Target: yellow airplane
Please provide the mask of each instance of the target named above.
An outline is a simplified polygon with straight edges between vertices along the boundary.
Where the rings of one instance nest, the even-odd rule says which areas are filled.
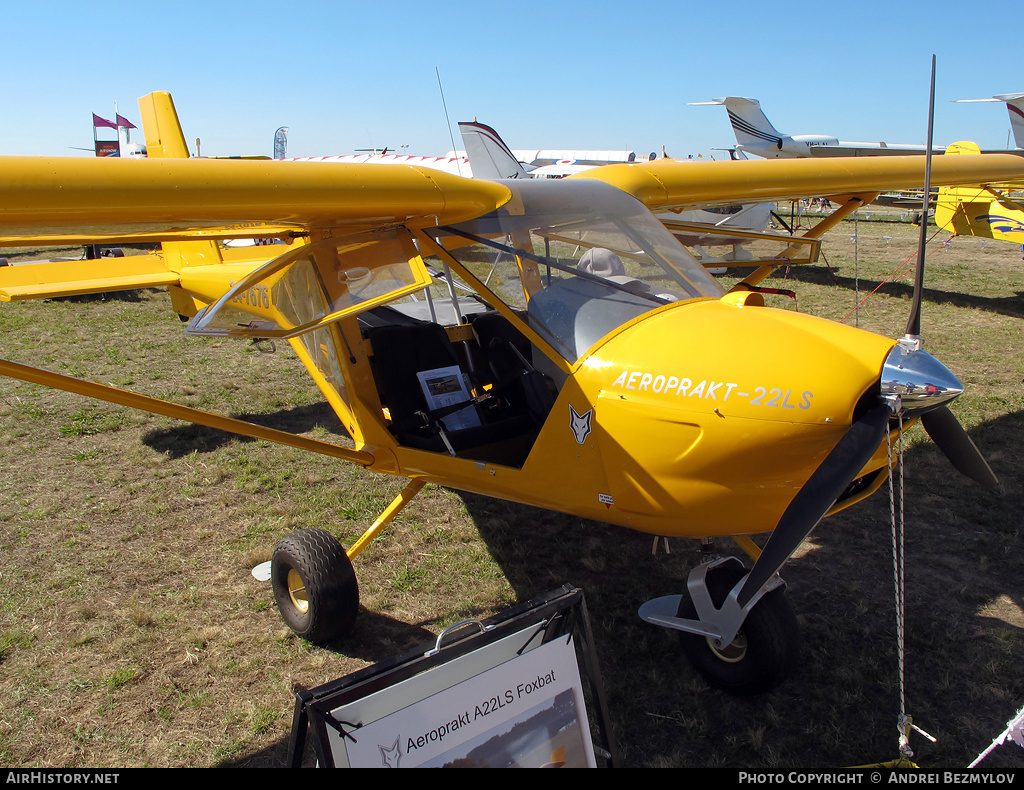
[[[938,226],[958,235],[970,235],[1020,244],[1024,244],[1024,199],[1019,190],[1021,186],[989,185],[945,187],[939,190],[935,205],[935,221]],[[980,148],[972,142],[959,142],[951,145],[946,151],[946,156],[980,154]]]
[[[340,458],[409,482],[371,527],[347,549],[325,531],[301,530],[284,538],[273,553],[272,584],[281,615],[296,633],[315,642],[333,641],[352,628],[360,597],[352,562],[427,482],[578,515],[660,536],[732,537],[754,562],[749,572],[734,558],[703,563],[691,572],[686,595],[657,600],[640,609],[644,620],[679,631],[686,653],[708,681],[736,693],[754,693],[778,683],[795,659],[800,635],[778,571],[821,519],[870,495],[887,479],[890,446],[900,425],[919,419],[957,468],[989,486],[998,484],[988,466],[946,405],[963,390],[954,375],[922,349],[915,331],[899,341],[795,312],[767,308],[756,286],[786,259],[761,265],[726,293],[651,213],[673,208],[825,196],[841,207],[786,253],[794,255],[880,191],[922,185],[924,157],[678,163],[666,161],[611,165],[557,181],[474,181],[418,167],[251,160],[42,158],[0,159],[0,245],[160,241],[161,253],[130,258],[6,267],[0,273],[0,301],[144,287],[167,287],[193,335],[287,339],[355,442],[349,449],[0,359],[0,374]],[[933,185],[1000,184],[1024,176],[1024,160],[1013,156],[943,157],[932,164]],[[277,238],[289,243],[259,250],[267,261],[226,256],[215,241],[240,237]],[[146,137],[150,156],[185,157],[180,128],[158,123]],[[139,102],[159,116],[162,93]],[[763,550],[748,538],[771,532]]]

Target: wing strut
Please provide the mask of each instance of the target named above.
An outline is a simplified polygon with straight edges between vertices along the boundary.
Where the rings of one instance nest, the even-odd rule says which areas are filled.
[[[851,195],[831,214],[805,233],[801,238],[807,240],[819,240],[826,232],[834,227],[858,208],[871,202],[877,195],[877,193],[858,195]],[[788,265],[788,262],[771,262],[760,267],[734,286],[730,291],[742,291],[756,285],[782,267]],[[788,248],[780,253],[776,258],[785,259],[791,259],[802,251],[799,245],[794,243]]]
[[[71,392],[88,397],[138,409],[232,433],[282,444],[352,462],[364,467],[372,465],[376,459],[372,454],[349,449],[329,443],[223,416],[210,413],[110,386],[87,381],[1,359],[0,360],[0,375]]]

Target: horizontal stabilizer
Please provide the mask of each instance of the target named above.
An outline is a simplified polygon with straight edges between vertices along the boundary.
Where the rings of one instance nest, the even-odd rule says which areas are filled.
[[[161,255],[141,255],[123,257],[13,265],[0,268],[0,301],[13,301],[27,299],[68,296],[151,287],[160,287],[179,284],[177,273],[168,270]]]

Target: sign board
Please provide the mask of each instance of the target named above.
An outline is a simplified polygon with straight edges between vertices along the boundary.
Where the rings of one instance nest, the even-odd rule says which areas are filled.
[[[120,157],[120,142],[117,140],[110,141],[96,140],[95,145],[96,157]]]
[[[483,622],[460,623],[440,635],[432,650],[423,648],[314,689],[297,692],[291,751],[292,765],[300,763],[307,728],[312,730],[318,764],[327,767],[590,767],[616,762],[581,591],[568,586]],[[457,640],[446,646],[441,642],[450,631]]]

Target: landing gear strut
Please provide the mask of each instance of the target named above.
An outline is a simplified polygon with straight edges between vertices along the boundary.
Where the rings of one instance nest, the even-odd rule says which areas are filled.
[[[289,534],[277,544],[271,563],[271,578],[275,599],[283,620],[297,635],[312,642],[325,643],[344,637],[353,629],[359,606],[359,592],[352,561],[394,518],[425,485],[422,480],[412,478],[365,533],[357,539],[347,551],[330,533],[316,529],[303,529]]]
[[[727,644],[713,637],[679,631],[679,639],[683,652],[708,683],[735,695],[751,695],[770,690],[788,675],[798,657],[800,640],[799,627],[796,617],[785,595],[783,585],[766,592],[749,612],[734,639]],[[708,591],[715,606],[720,608],[730,592],[747,574],[740,562],[734,559],[709,570],[706,577]],[[678,618],[690,620],[698,616],[692,597],[683,596],[675,613]]]
[[[640,617],[647,622],[678,631],[682,650],[694,667],[708,683],[735,695],[752,695],[772,689],[789,674],[798,657],[800,638],[798,622],[784,594],[784,582],[775,574],[746,604],[740,605],[737,599],[749,574],[738,559],[730,557],[702,563],[691,571],[687,585],[689,594],[663,597],[648,602],[640,608]]]

